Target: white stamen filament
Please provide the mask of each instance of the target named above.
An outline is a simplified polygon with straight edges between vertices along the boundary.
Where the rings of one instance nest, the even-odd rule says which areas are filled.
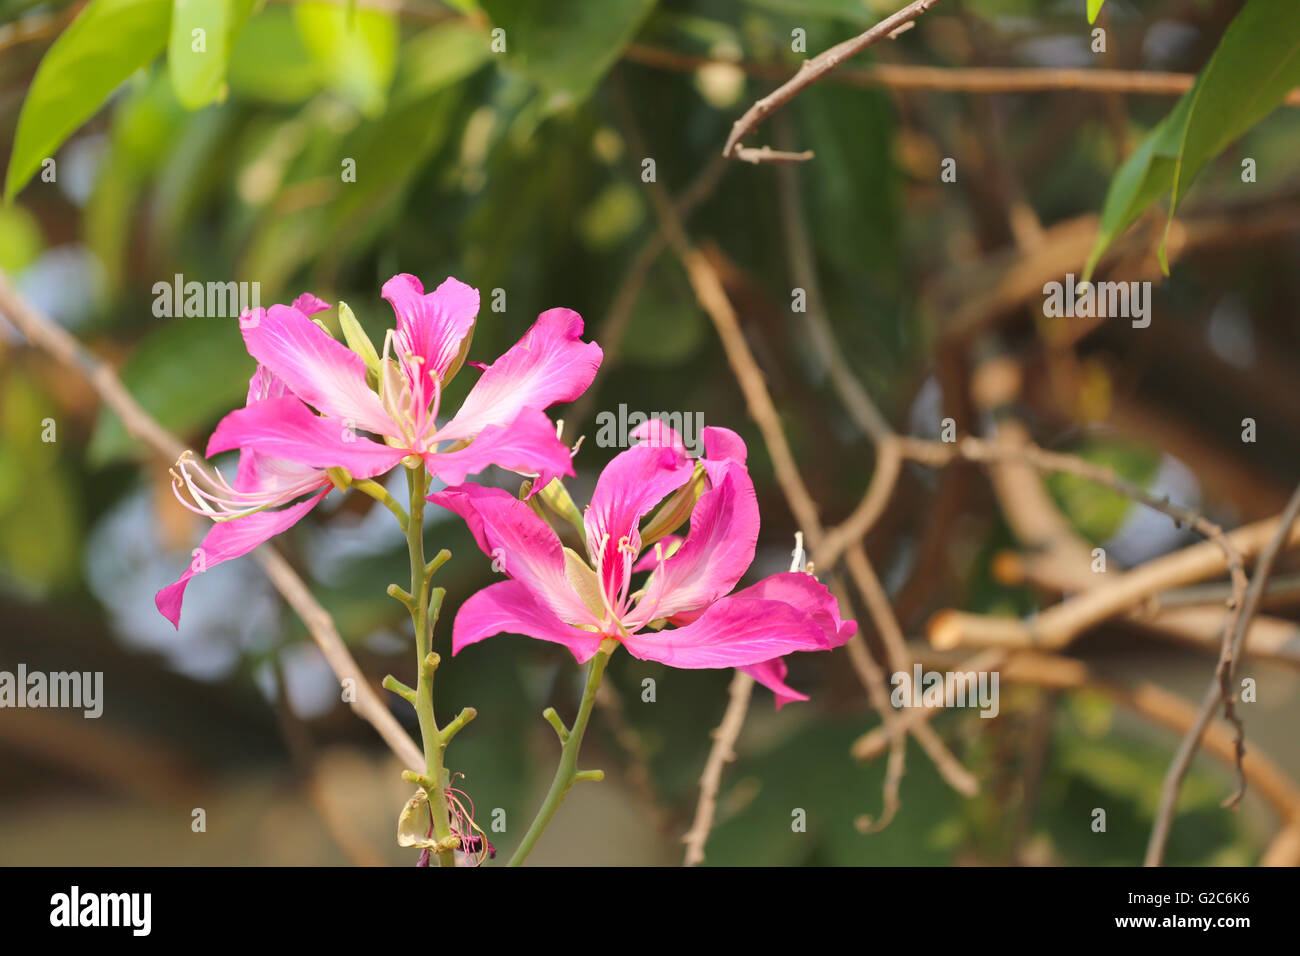
[[[328,481],[321,473],[315,473],[292,483],[254,492],[236,490],[215,467],[210,474],[199,465],[190,451],[185,451],[171,471],[173,492],[179,502],[191,512],[205,516],[219,522],[240,518],[295,499],[322,487]],[[189,500],[180,492],[182,483],[189,494]]]

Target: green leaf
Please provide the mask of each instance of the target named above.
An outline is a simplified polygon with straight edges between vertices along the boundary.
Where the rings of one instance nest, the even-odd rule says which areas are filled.
[[[76,580],[81,519],[77,494],[59,460],[57,439],[63,425],[52,399],[19,367],[12,367],[0,387],[0,581],[34,598],[68,587]],[[47,425],[56,431],[46,436]]]
[[[1160,248],[1161,266],[1168,275],[1165,246],[1175,210],[1198,172],[1229,145],[1278,107],[1290,90],[1300,84],[1300,4],[1292,0],[1251,0],[1229,26],[1192,93],[1193,98],[1173,176],[1169,215]]]
[[[172,88],[179,102],[188,109],[198,109],[214,101],[221,95],[230,50],[228,40],[232,18],[232,0],[174,0],[168,51],[168,67]]]
[[[38,68],[20,114],[5,184],[5,198],[9,201],[76,128],[97,111],[116,88],[134,72],[152,61],[166,47],[171,9],[169,0],[92,0],[52,45]]]
[[[233,46],[228,67],[228,81],[232,92],[241,97],[277,103],[300,103],[321,89],[320,71],[313,61],[296,27],[291,9],[283,7],[274,7],[262,11],[248,23]]]
[[[1087,17],[1090,24],[1095,23],[1097,17],[1106,0],[1088,0],[1087,9]]]
[[[40,254],[44,244],[39,224],[29,212],[19,205],[0,207],[0,270],[13,274],[21,271],[33,262]]]
[[[168,430],[186,437],[243,402],[254,365],[245,350],[236,321],[197,318],[165,319],[166,325],[146,338],[136,348],[122,370],[122,381],[138,402]],[[105,409],[101,413],[87,452],[88,461],[99,466],[129,458],[139,446],[129,437],[117,416]]]
[[[1150,132],[1121,166],[1112,181],[1103,207],[1098,235],[1083,271],[1082,280],[1089,281],[1096,266],[1106,250],[1141,214],[1149,205],[1170,188],[1179,144],[1195,90],[1194,86],[1175,106],[1171,113]]]
[[[512,65],[542,88],[547,98],[547,109],[552,110],[579,103],[588,97],[599,80],[612,65],[654,6],[655,0],[603,0],[598,5],[582,0],[553,0],[544,4],[529,0],[485,0],[482,4],[496,27],[503,30],[507,56]]]
[[[1115,175],[1104,205],[1100,231],[1083,273],[1087,281],[1106,248],[1153,202],[1167,191],[1173,191],[1165,237],[1175,211],[1197,173],[1226,147],[1267,116],[1300,81],[1300,5],[1291,0],[1251,0],[1230,25],[1196,83],[1158,126],[1153,129]],[[1158,248],[1163,269],[1168,274],[1165,238]]]
[[[350,24],[348,12],[344,7],[331,3],[297,3],[292,11],[300,37],[315,63],[322,83],[335,91],[367,116],[377,116],[384,112],[389,87],[395,72],[399,37],[396,19],[392,15],[374,10],[359,10]]]
[[[483,66],[489,57],[489,36],[482,28],[468,23],[450,22],[429,29],[412,37],[402,48],[401,67],[394,84],[393,99],[402,103],[434,93],[471,75]]]

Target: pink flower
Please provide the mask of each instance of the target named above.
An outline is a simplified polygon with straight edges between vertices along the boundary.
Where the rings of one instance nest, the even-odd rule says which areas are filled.
[[[577,398],[591,383],[603,355],[598,345],[581,341],[583,321],[573,310],[553,309],[541,314],[524,336],[492,365],[485,367],[457,413],[440,428],[437,423],[443,386],[461,366],[478,310],[479,292],[451,277],[428,295],[414,276],[397,275],[384,284],[383,293],[396,312],[396,327],[387,334],[382,354],[366,358],[334,339],[309,317],[330,306],[307,293],[290,305],[246,313],[240,320],[247,349],[259,363],[244,407],[225,416],[209,439],[207,456],[240,448],[239,466],[233,485],[184,456],[174,472],[174,488],[185,505],[217,522],[196,552],[195,561],[176,583],[159,592],[156,602],[160,612],[177,626],[185,587],[195,573],[242,555],[296,523],[334,486],[325,469],[343,468],[354,479],[382,475],[408,456],[418,456],[434,476],[455,484],[493,464],[538,478],[538,488],[559,474],[573,475],[570,454],[542,409]],[[358,435],[358,430],[376,434],[382,442]]]
[[[342,467],[359,479],[381,474],[411,454],[422,458],[430,473],[453,485],[493,464],[544,479],[573,474],[570,457],[542,409],[578,398],[591,382],[603,356],[599,345],[581,342],[582,318],[570,309],[544,311],[526,334],[493,365],[485,367],[457,413],[440,428],[437,423],[443,384],[458,367],[480,304],[477,291],[451,277],[427,295],[418,279],[402,273],[385,282],[383,293],[397,315],[397,325],[387,334],[372,389],[368,382],[366,361],[310,320],[310,315],[329,306],[309,295],[292,305],[256,311],[240,320],[249,353],[284,381],[293,395],[248,406],[225,417],[213,434],[211,443],[225,448],[242,447],[319,468]],[[359,429],[382,437],[383,443],[358,436]]]
[[[498,633],[517,633],[565,645],[581,663],[593,656],[606,636],[618,639],[633,656],[682,668],[742,668],[777,694],[777,705],[808,698],[785,684],[784,654],[840,647],[857,629],[854,621],[841,621],[835,599],[811,575],[797,572],[772,575],[734,594],[730,593],[753,561],[760,522],[755,493],[745,465],[746,448],[737,434],[722,428],[704,428],[705,458],[693,463],[675,431],[653,420],[633,433],[645,441],[617,455],[600,475],[584,520],[590,565],[563,544],[553,530],[530,506],[503,490],[472,485],[447,488],[428,499],[462,515],[483,552],[495,558],[510,579],[485,588],[463,604],[453,625],[453,652]],[[707,484],[691,515],[689,532],[684,539],[661,539],[650,549],[643,547],[640,522],[658,503],[691,482],[699,466]],[[647,569],[652,572],[647,582],[634,591],[631,576]]]

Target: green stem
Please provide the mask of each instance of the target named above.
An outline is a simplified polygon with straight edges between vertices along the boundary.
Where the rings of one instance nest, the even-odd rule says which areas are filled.
[[[433,678],[440,659],[431,649],[432,631],[440,610],[444,591],[440,588],[429,591],[432,570],[425,561],[423,539],[423,516],[428,479],[422,462],[418,467],[408,470],[410,497],[409,518],[406,525],[411,571],[410,607],[416,638],[418,673],[414,704],[420,726],[426,765],[426,784],[436,840],[440,842],[448,841],[452,834],[446,790],[448,784],[444,763],[444,755],[449,737],[438,728],[433,705]],[[440,866],[455,866],[455,849],[450,847],[437,853]]]
[[[562,741],[562,750],[559,765],[547,796],[518,848],[507,864],[512,867],[521,865],[529,854],[574,784],[580,780],[598,780],[604,775],[599,771],[577,771],[578,755],[606,666],[618,641],[607,638],[589,664],[586,683],[578,714],[571,728],[563,728],[557,717],[552,723]]]
[[[403,530],[409,533],[410,523],[407,513],[382,485],[372,479],[352,479],[349,486],[364,493],[385,506],[394,514]]]

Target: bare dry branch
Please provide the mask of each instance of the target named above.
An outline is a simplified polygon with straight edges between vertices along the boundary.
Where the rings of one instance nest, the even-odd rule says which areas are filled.
[[[1193,723],[1188,729],[1164,780],[1159,808],[1147,850],[1145,863],[1149,866],[1160,866],[1175,811],[1181,785],[1205,731],[1219,705],[1223,705],[1225,716],[1234,726],[1236,731],[1234,746],[1239,769],[1245,755],[1244,727],[1234,713],[1232,680],[1246,631],[1257,609],[1277,556],[1285,547],[1300,513],[1300,487],[1296,488],[1271,537],[1261,553],[1243,603],[1227,631],[1218,666]],[[1225,802],[1224,806],[1235,806],[1244,794],[1246,779],[1243,771],[1236,791]]]
[[[722,722],[713,734],[714,741],[701,778],[701,791],[693,824],[682,840],[687,846],[683,865],[690,866],[697,865],[705,859],[704,848],[716,814],[717,797],[723,769],[735,756],[734,747],[744,723],[755,679],[737,669],[730,686],[729,701]]]
[[[914,2],[881,21],[860,35],[828,49],[810,60],[804,62],[798,72],[773,92],[754,103],[734,125],[722,152],[724,156],[755,162],[771,159],[787,162],[813,158],[811,151],[797,154],[791,152],[747,149],[742,151],[741,140],[755,128],[762,120],[841,64],[879,41],[892,35],[940,2],[940,0],[914,0]]]

